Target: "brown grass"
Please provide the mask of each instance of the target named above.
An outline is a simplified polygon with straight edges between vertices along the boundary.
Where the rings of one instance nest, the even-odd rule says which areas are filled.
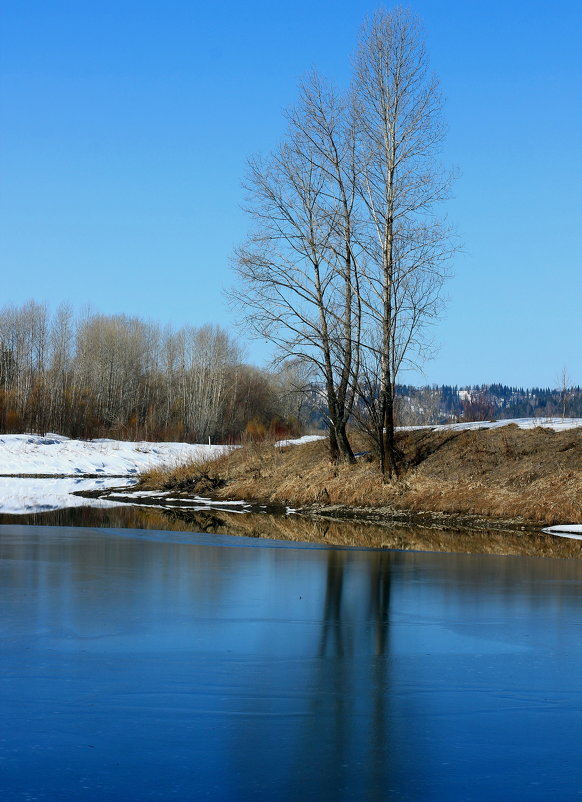
[[[148,488],[181,489],[185,492],[208,494],[220,499],[240,498],[299,506],[318,504],[476,515],[516,519],[545,525],[582,520],[582,429],[556,433],[548,429],[520,430],[515,424],[497,429],[460,432],[433,432],[425,430],[398,434],[398,444],[404,455],[405,468],[398,480],[383,484],[376,461],[367,458],[359,459],[355,465],[330,464],[325,441],[274,449],[272,444],[249,444],[212,462],[193,464],[165,471],[156,470],[144,476],[142,486]],[[365,442],[354,437],[355,448],[365,448]],[[216,487],[216,479],[224,484]]]

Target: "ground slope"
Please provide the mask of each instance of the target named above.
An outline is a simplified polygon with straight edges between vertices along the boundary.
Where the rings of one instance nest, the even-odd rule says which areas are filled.
[[[360,457],[355,465],[332,465],[329,460],[325,440],[277,449],[267,444],[249,445],[202,466],[196,464],[168,472],[152,472],[144,477],[143,487],[173,489],[186,493],[211,493],[214,498],[242,498],[303,507],[316,505],[352,508],[441,513],[502,518],[544,525],[582,521],[582,427],[559,431],[540,427],[523,429],[511,424],[491,429],[422,429],[399,432],[397,443],[403,454],[403,472],[397,481],[382,483],[376,462],[369,456]],[[366,450],[365,443],[355,438],[356,447]]]

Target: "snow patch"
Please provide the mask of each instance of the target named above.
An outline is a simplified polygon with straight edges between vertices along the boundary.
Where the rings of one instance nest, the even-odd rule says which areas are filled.
[[[135,475],[152,468],[177,466],[192,461],[203,461],[217,458],[233,447],[227,446],[179,443],[130,442],[102,439],[87,441],[74,440],[58,435],[39,436],[23,434],[19,435],[3,435],[0,439],[0,475],[89,475],[97,473],[112,476],[126,476]]]
[[[301,445],[306,443],[313,442],[319,440],[326,439],[326,435],[306,435],[300,438],[292,439],[282,440],[275,443],[275,447],[284,447],[294,445]]]
[[[76,491],[103,490],[111,487],[135,485],[135,479],[100,479],[52,478],[46,479],[12,478],[0,477],[0,514],[27,514],[81,506],[106,507],[121,506],[123,502],[81,497],[71,494]]]
[[[542,531],[547,534],[563,537],[582,540],[582,524],[568,524],[564,525],[557,525],[545,528]]]
[[[439,425],[411,426],[397,427],[398,431],[432,430],[437,431],[463,431],[499,428],[512,424],[516,425],[521,429],[548,428],[558,431],[562,431],[582,427],[582,418],[549,418],[527,418],[507,419],[492,421],[483,421],[467,422]]]

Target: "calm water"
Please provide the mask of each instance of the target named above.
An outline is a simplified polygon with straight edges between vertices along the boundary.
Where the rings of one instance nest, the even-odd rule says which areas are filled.
[[[562,800],[582,797],[582,563],[572,560],[323,548],[193,533],[0,525],[1,677],[0,800],[72,801],[211,800]]]

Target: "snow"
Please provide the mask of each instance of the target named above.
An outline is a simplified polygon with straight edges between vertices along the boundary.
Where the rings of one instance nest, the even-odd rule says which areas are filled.
[[[201,461],[215,458],[230,450],[230,446],[216,446],[175,443],[129,442],[108,439],[81,441],[54,434],[44,436],[22,434],[0,436],[0,514],[26,514],[80,506],[112,507],[128,503],[122,492],[114,499],[89,499],[71,494],[75,491],[133,486],[141,472],[154,467],[173,466],[196,460]],[[155,491],[141,491],[140,496],[161,495]],[[53,476],[62,478],[31,478],[37,476]],[[87,479],[87,475],[99,475],[103,477]]]
[[[275,447],[284,447],[294,445],[301,445],[306,443],[313,442],[319,440],[326,439],[326,435],[306,435],[300,438],[292,439],[282,440],[275,443]]]
[[[130,493],[122,492],[114,492],[109,494],[109,497],[120,498],[146,498],[153,497],[157,498],[168,495],[171,491],[161,491],[154,490],[150,491],[135,491]]]
[[[182,497],[170,497],[171,491],[137,491],[135,492],[118,492],[110,493],[108,497],[131,500],[137,498],[151,498],[163,500],[165,506],[167,502],[179,502],[181,506],[189,504],[217,505],[221,507],[239,506],[250,507],[250,503],[243,500],[213,500],[207,497],[196,496]]]
[[[406,426],[396,427],[398,431],[432,430],[437,431],[468,431],[499,428],[512,424],[517,425],[520,429],[550,428],[556,431],[561,431],[582,427],[582,418],[561,418],[556,417],[538,418],[522,418],[487,421],[462,422],[439,425]],[[307,435],[300,438],[278,441],[274,446],[279,447],[302,444],[318,440],[325,439],[326,435]]]
[[[72,495],[73,491],[82,491],[108,488],[115,486],[129,486],[135,483],[136,479],[101,479],[51,478],[47,479],[13,478],[0,477],[0,514],[23,514],[36,513],[59,509],[82,506],[113,507],[124,503],[105,500],[88,498]]]
[[[151,501],[158,501],[161,503],[144,503],[140,502],[139,506],[142,507],[160,509],[186,509],[193,512],[222,510],[230,513],[245,514],[251,511],[252,504],[243,500],[232,501],[214,500],[209,498],[197,496],[186,498],[167,498],[164,493],[160,493],[158,499],[151,499]],[[141,495],[138,493],[113,493],[109,497],[126,499],[129,504],[131,504],[132,499]]]
[[[56,434],[51,434],[44,436],[19,434],[0,436],[0,476],[33,475],[76,476],[90,475],[117,476],[135,476],[151,468],[160,467],[170,467],[193,461],[201,461],[215,458],[230,450],[230,446],[177,443],[130,442],[107,439],[84,441],[75,440]],[[532,429],[540,426],[558,431],[582,427],[582,418],[524,418],[507,420],[458,423],[435,426],[421,426],[399,427],[403,430],[425,430],[460,431],[496,428],[514,424],[523,429]],[[298,445],[325,439],[325,435],[307,435],[299,438],[278,441],[275,445],[279,447]]]
[[[542,531],[547,534],[555,535],[575,539],[582,539],[582,524],[565,524],[563,525],[558,525],[545,528]]]
[[[178,443],[129,442],[106,439],[80,441],[53,434],[44,436],[20,434],[0,436],[0,475],[6,476],[23,475],[73,475],[134,476],[153,467],[174,466],[189,462],[215,458],[230,450],[230,446],[197,445]]]
[[[126,503],[133,494],[115,493],[115,500],[89,499],[70,494],[75,491],[133,486],[140,472],[156,467],[170,467],[189,462],[214,459],[228,451],[234,447],[175,443],[128,442],[108,439],[81,441],[54,434],[43,436],[22,434],[0,436],[0,513],[11,514],[40,512],[68,507],[87,506],[111,507]],[[458,431],[497,428],[513,424],[523,429],[532,429],[540,426],[558,431],[582,427],[582,419],[542,418],[523,418],[519,419],[449,424],[438,426],[421,426],[401,427],[402,430],[440,430]],[[582,524],[568,524],[546,528],[542,531],[558,536],[582,539]],[[228,506],[234,511],[244,512],[245,502],[215,502],[199,497],[191,498],[197,509],[210,509],[213,505]],[[325,435],[308,435],[300,438],[279,441],[275,445],[279,447],[298,445],[324,439]],[[168,495],[157,491],[140,491],[140,497]],[[48,476],[72,478],[14,478],[18,476]],[[88,475],[102,475],[98,478],[81,478]]]
[[[539,427],[552,429],[556,431],[562,431],[582,427],[582,418],[563,418],[550,417],[546,418],[527,418],[507,419],[495,421],[488,421],[466,422],[440,425],[412,426],[396,427],[401,431],[429,430],[440,431],[468,431],[472,430],[500,428],[511,424],[515,424],[521,429],[533,429]]]

